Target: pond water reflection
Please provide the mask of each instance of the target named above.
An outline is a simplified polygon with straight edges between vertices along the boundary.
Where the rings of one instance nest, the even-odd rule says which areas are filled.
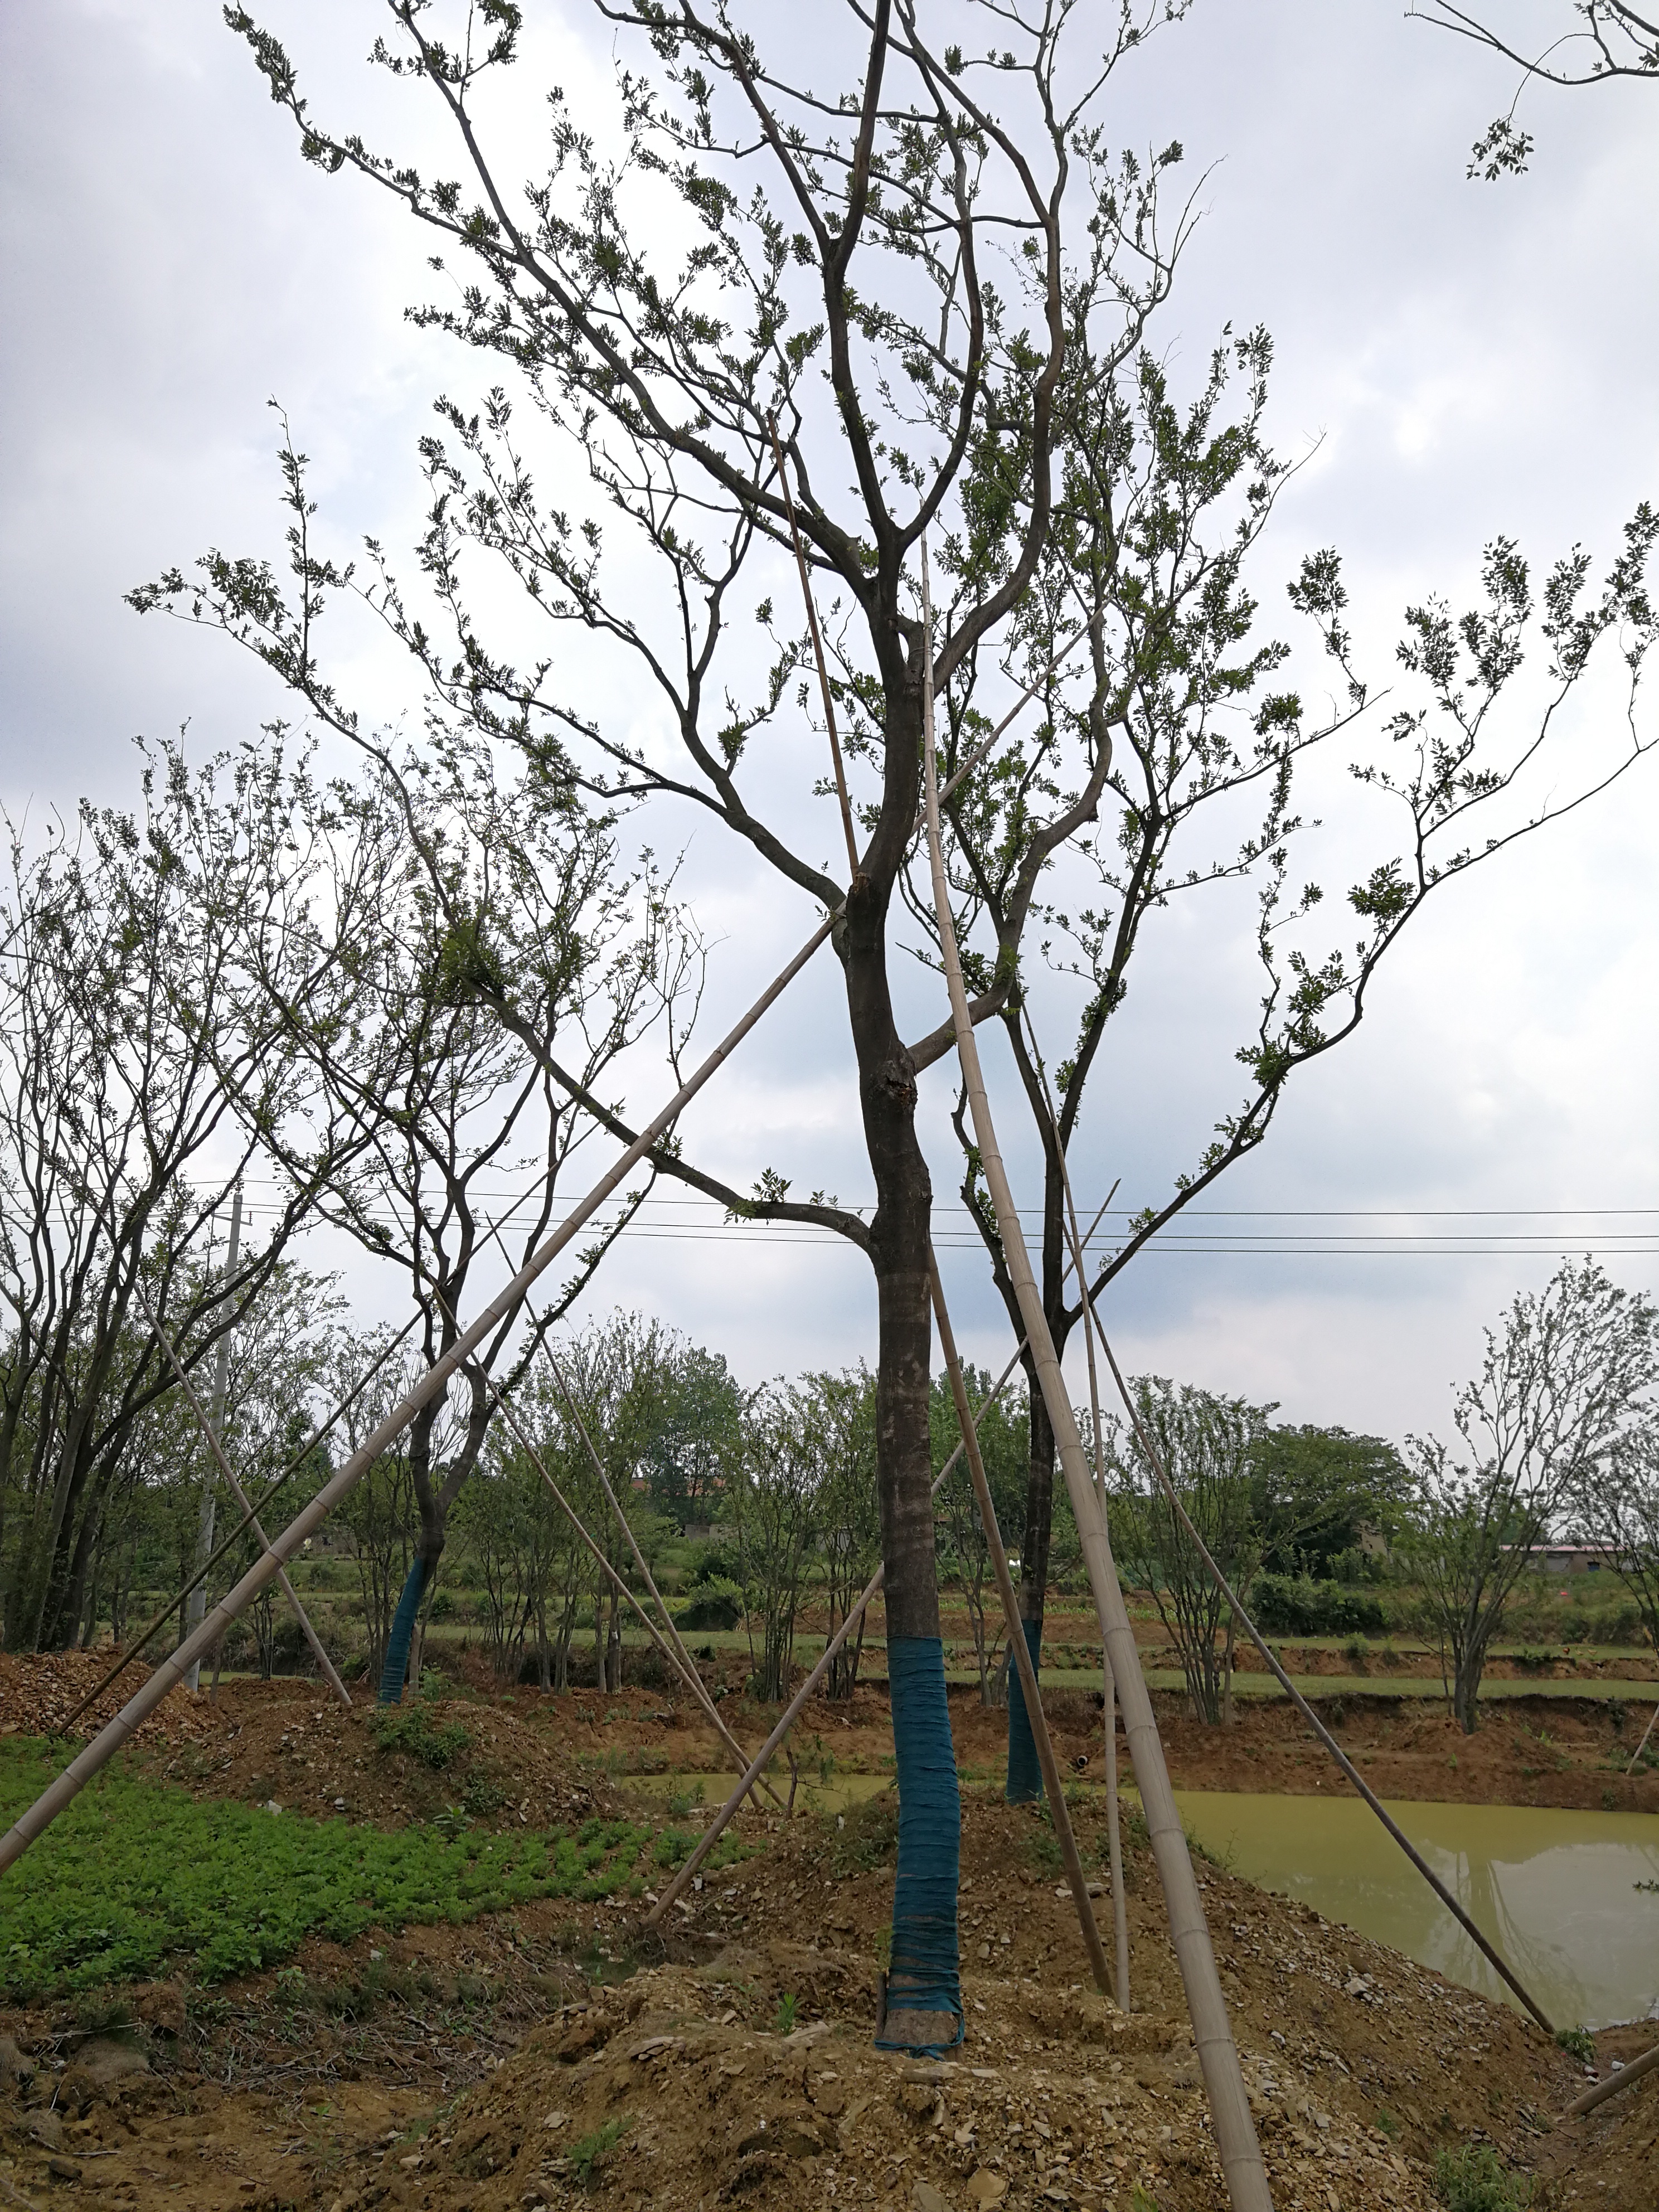
[[[1595,2027],[1659,2014],[1659,1890],[1636,1887],[1659,1883],[1659,1818],[1648,1814],[1394,1801],[1388,1808],[1437,1874],[1559,2025]],[[1507,1990],[1362,1802],[1352,1799],[1182,1791],[1176,1798],[1189,1833],[1245,1879],[1290,1896],[1486,1995],[1514,2003]]]

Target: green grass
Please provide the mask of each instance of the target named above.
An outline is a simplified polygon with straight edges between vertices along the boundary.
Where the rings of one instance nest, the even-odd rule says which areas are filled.
[[[1476,2145],[1462,2149],[1442,2148],[1436,2159],[1437,2189],[1449,2212],[1523,2212],[1532,2201],[1531,2185],[1521,2178],[1509,2174],[1490,2146]]]
[[[457,1833],[453,1820],[387,1832],[365,1826],[271,1814],[232,1801],[197,1802],[185,1790],[135,1779],[113,1768],[76,1799],[0,1885],[0,1996],[16,2002],[183,1969],[207,1983],[281,1964],[308,1935],[345,1942],[370,1928],[460,1922],[544,1897],[589,1900],[627,1891],[642,1872],[678,1862],[693,1839],[627,1820],[591,1820],[573,1831]],[[19,1737],[0,1744],[0,1827],[8,1825],[54,1777],[60,1763],[46,1743]],[[722,1843],[713,1863],[743,1853]]]

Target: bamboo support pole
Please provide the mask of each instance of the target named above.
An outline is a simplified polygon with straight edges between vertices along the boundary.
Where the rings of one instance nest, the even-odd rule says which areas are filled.
[[[1632,1778],[1641,1759],[1653,1734],[1656,1723],[1659,1723],[1659,1707],[1656,1707],[1654,1714],[1650,1717],[1642,1739],[1627,1767],[1626,1778]]]
[[[657,1926],[690,1883],[761,1775],[781,1747],[838,1653],[882,1589],[885,1567],[878,1565],[791,1700],[738,1784],[719,1810],[646,1919],[646,1925]],[[1023,1339],[997,1381],[972,1418],[975,1431],[1000,1396],[1025,1349]],[[933,1480],[930,1493],[935,1497],[964,1452],[959,1443]]]
[[[1093,1475],[1103,1521],[1105,1517],[1105,1495],[1100,1460],[1102,1423],[1091,1307],[1089,1300],[1085,1253],[1066,1149],[1028,1004],[1022,1008],[1060,1174],[1071,1259],[1084,1308],[1085,1339],[1093,1437]],[[1108,1803],[1109,1844],[1118,1988],[1124,1993],[1120,2001],[1124,2012],[1130,2010],[1127,1899],[1123,1884],[1116,1764],[1116,1693],[1109,1653],[1103,1639],[1105,1786]],[[1096,1218],[1097,1222],[1117,1188],[1116,1181]]]
[[[1606,2079],[1593,2085],[1565,2108],[1563,2118],[1580,2118],[1605,2101],[1619,2094],[1659,2066],[1659,2045],[1656,2045]]]
[[[417,1312],[385,1347],[351,1389],[310,1436],[234,1529],[224,1538],[212,1556],[151,1620],[98,1684],[70,1714],[58,1732],[66,1735],[74,1723],[134,1662],[148,1643],[240,1540],[252,1522],[254,1510],[263,1511],[299,1469],[413,1329],[420,1317]]]
[[[1012,1655],[1018,1669],[1054,1828],[1092,1974],[1098,1990],[1117,2002],[1117,1989],[1105,1956],[1064,1793],[1063,1782],[1041,1700],[1036,1674],[1023,1630],[1018,1603],[988,1484],[944,1295],[936,1256],[929,1247],[930,1285],[940,1345],[985,1537],[1004,1611]]]
[[[1495,1948],[1404,1833],[1282,1666],[1208,1549],[1182,1502],[1135,1406],[1091,1300],[1090,1308],[1103,1347],[1140,1444],[1203,1563],[1239,1623],[1288,1697],[1377,1819],[1510,1990],[1546,2033],[1553,2037],[1553,2025]]]
[[[980,1065],[956,939],[940,833],[932,684],[931,605],[925,538],[921,544],[923,654],[923,774],[927,829],[937,923],[956,1036],[959,1066],[1008,1269],[1056,1443],[1121,1699],[1152,1846],[1162,1884],[1232,2212],[1271,2212],[1271,2194],[1185,1836],[1176,1806],[1152,1708],[1091,1475],[1002,1159]]]
[[[829,937],[835,916],[826,917],[783,969],[565,1219],[285,1529],[190,1636],[153,1673],[136,1694],[0,1839],[0,1875],[9,1868],[107,1761],[230,1624],[398,1437],[421,1407],[440,1394],[477,1346],[514,1311],[526,1291],[575,1237],[599,1207],[672,1127],[675,1121]]]
[[[225,1454],[214,1425],[193,1388],[175,1347],[135,1275],[134,1292],[165,1352],[219,1470],[246,1517],[244,1521],[268,1556],[271,1556],[270,1541],[254,1509]],[[322,1673],[333,1693],[349,1711],[351,1698],[281,1562],[276,1566],[276,1578],[292,1608]],[[196,1687],[199,1658],[186,1669],[185,1678],[191,1689]]]

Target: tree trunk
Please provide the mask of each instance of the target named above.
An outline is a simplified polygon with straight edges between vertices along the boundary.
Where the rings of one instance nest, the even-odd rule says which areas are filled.
[[[1040,1656],[1052,1531],[1055,1438],[1030,1362],[1026,1362],[1030,1422],[1027,1497],[1021,1555],[1020,1616],[1035,1674],[1040,1679]],[[1009,1802],[1035,1802],[1042,1796],[1041,1773],[1020,1679],[1011,1654],[1006,1679],[1008,1723],[1006,1796]]]
[[[838,945],[844,964],[865,1134],[878,1200],[870,1234],[878,1295],[877,1472],[882,1531],[890,1685],[901,1814],[886,2010],[876,2039],[884,2047],[922,2051],[956,2045],[963,2033],[957,1935],[960,1802],[945,1691],[934,1546],[929,1401],[933,1324],[929,1273],[931,1178],[915,1130],[916,1073],[893,1020],[885,957],[886,889],[860,876],[849,892]],[[889,755],[908,742],[914,763],[918,735],[902,714],[890,715]]]

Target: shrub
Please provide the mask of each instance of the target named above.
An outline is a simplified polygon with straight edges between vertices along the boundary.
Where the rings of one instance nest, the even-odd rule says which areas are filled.
[[[1436,2187],[1449,2212],[1522,2212],[1531,2201],[1530,2183],[1506,2172],[1493,2149],[1481,2143],[1457,2150],[1442,2148],[1436,2160]]]
[[[382,1752],[408,1754],[434,1771],[441,1771],[471,1747],[471,1735],[459,1722],[434,1726],[428,1707],[418,1702],[406,1706],[377,1708],[371,1726],[376,1744]]]
[[[1382,1601],[1366,1589],[1333,1581],[1318,1581],[1308,1576],[1291,1577],[1263,1573],[1251,1583],[1249,1602],[1258,1626],[1267,1633],[1303,1636],[1386,1634],[1391,1624]]]
[[[744,1615],[741,1587],[725,1576],[705,1575],[688,1595],[675,1617],[681,1629],[696,1632],[732,1631],[737,1627]]]
[[[837,1820],[830,1856],[831,1869],[836,1875],[844,1877],[870,1871],[896,1853],[899,1811],[896,1792],[885,1789],[861,1803],[849,1807]]]

